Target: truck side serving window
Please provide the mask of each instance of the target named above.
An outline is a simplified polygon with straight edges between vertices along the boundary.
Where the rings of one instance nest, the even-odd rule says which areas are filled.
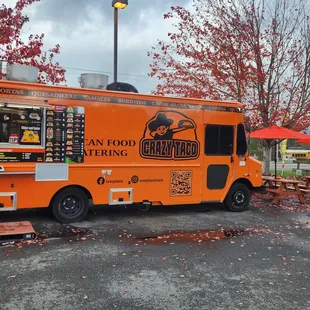
[[[43,120],[44,113],[43,108],[30,107],[32,106],[27,107],[11,104],[6,105],[0,105],[0,144],[9,144],[13,146],[19,146],[17,145],[28,146],[41,146],[42,142]]]
[[[233,126],[217,125],[207,125],[205,129],[205,155],[210,156],[229,156],[233,154],[234,138],[234,130]]]
[[[242,156],[243,156],[247,153],[247,149],[248,149],[246,136],[245,129],[243,124],[239,124],[237,127],[237,155]]]

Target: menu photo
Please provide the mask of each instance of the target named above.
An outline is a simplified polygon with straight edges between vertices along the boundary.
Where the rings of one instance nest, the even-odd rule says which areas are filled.
[[[21,125],[20,128],[20,132],[19,143],[22,145],[41,145],[41,126],[29,125]]]

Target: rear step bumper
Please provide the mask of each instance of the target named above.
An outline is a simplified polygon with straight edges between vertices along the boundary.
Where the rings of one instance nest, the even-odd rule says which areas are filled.
[[[13,242],[18,242],[35,239],[36,237],[36,232],[35,232],[33,227],[30,222],[26,221],[21,221],[23,222],[8,222],[0,223],[0,245],[4,243]]]

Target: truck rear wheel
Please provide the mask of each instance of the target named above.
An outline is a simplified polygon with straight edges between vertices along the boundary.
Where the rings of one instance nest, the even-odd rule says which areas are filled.
[[[59,191],[55,196],[53,200],[51,205],[53,214],[56,219],[60,222],[68,224],[69,223],[78,222],[82,220],[86,215],[88,211],[89,207],[89,203],[87,194],[83,190],[76,187],[68,187],[70,188],[65,188]]]
[[[225,205],[230,211],[235,212],[242,212],[248,209],[249,208],[250,200],[250,192],[249,188],[245,185],[241,183],[234,183],[228,193],[226,198],[224,202]]]

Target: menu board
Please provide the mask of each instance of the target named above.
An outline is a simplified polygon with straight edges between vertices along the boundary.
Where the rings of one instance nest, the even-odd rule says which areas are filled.
[[[68,108],[66,116],[66,143],[65,162],[69,163],[72,162],[81,163],[79,162],[84,162],[84,143],[85,121],[85,112],[84,107],[76,107],[72,108]]]
[[[12,123],[28,125],[34,125],[41,126],[42,120],[42,110],[39,108],[35,109],[26,107],[28,108],[15,108],[10,109],[11,111]]]
[[[32,146],[41,145],[42,123],[42,109],[38,108],[8,107],[0,109],[1,129],[1,135],[0,142],[3,143]]]
[[[30,152],[32,151],[26,152],[18,152],[11,150],[6,150],[2,151],[0,148],[0,162],[43,162],[44,158],[44,153],[42,152]]]
[[[43,109],[39,107],[34,107],[11,105],[4,107],[0,107],[0,162],[44,162],[45,155],[43,147],[42,149],[37,146],[41,146],[42,140]]]
[[[85,114],[84,107],[55,106],[47,110],[46,117],[46,131],[45,162],[53,162],[80,163],[84,161],[84,140],[85,118]]]

